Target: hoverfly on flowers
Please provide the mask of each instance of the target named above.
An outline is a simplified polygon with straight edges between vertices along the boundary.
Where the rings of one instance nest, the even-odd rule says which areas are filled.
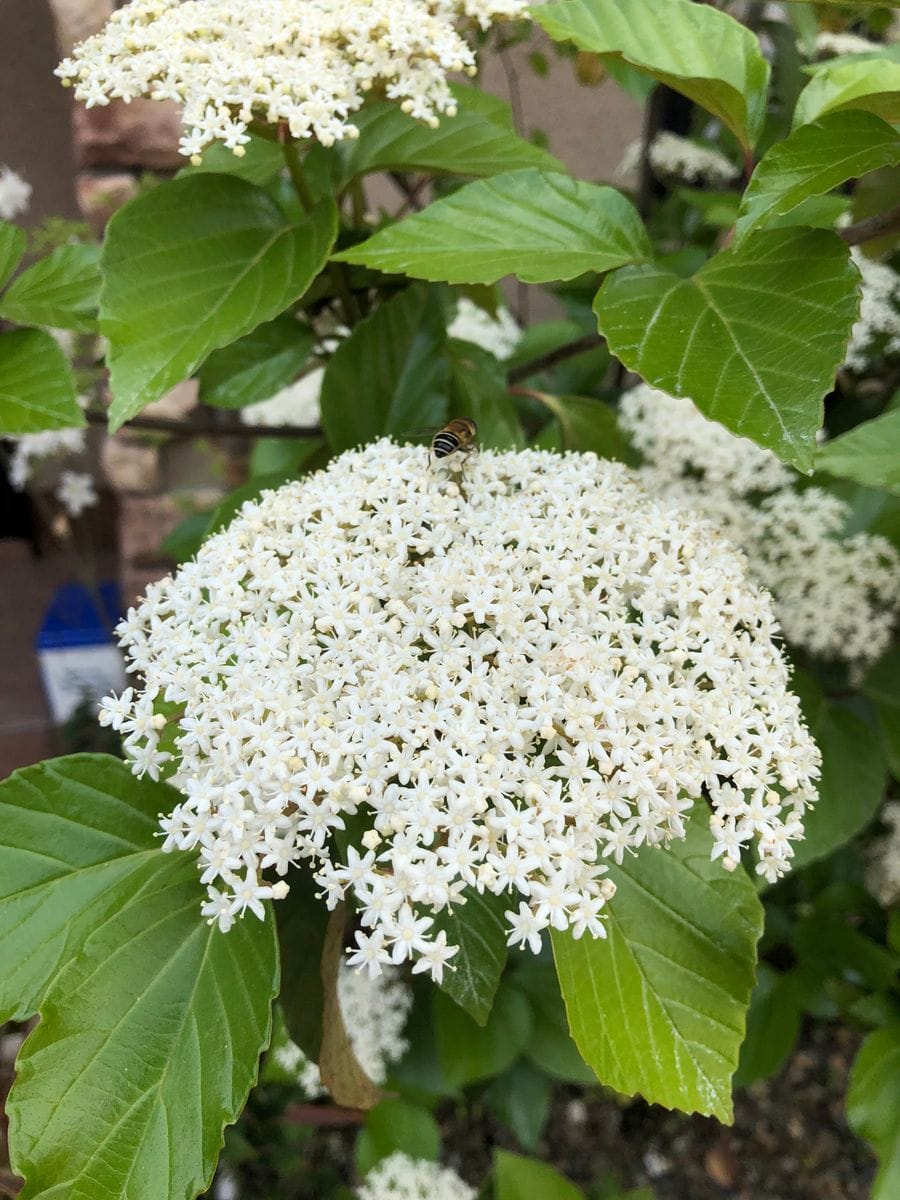
[[[429,448],[429,464],[432,453],[436,459],[446,458],[455,453],[460,453],[464,461],[477,447],[477,427],[475,422],[468,418],[463,417],[453,419],[435,433]]]

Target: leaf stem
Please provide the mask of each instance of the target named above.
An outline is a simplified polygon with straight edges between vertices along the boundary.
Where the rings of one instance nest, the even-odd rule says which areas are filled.
[[[865,218],[856,223],[838,231],[840,237],[849,245],[857,245],[896,233],[900,233],[900,206],[891,210]]]

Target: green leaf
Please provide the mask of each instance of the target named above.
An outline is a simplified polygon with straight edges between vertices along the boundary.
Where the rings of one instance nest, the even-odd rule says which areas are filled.
[[[835,59],[820,66],[800,96],[794,114],[794,128],[810,123],[830,112],[847,108],[865,109],[890,122],[900,121],[900,62],[880,57],[845,60]]]
[[[0,787],[3,876],[0,927],[5,967],[2,984],[14,997],[13,1012],[40,1010],[42,1020],[26,1040],[17,1062],[17,1079],[8,1104],[12,1168],[27,1179],[22,1198],[55,1195],[151,1200],[193,1196],[209,1185],[225,1125],[235,1120],[255,1079],[259,1054],[269,1036],[271,999],[277,987],[278,968],[272,921],[241,920],[228,936],[209,926],[199,912],[203,894],[192,855],[161,853],[156,837],[158,811],[172,808],[179,795],[165,785],[135,780],[124,763],[98,755],[78,755],[19,771]]]
[[[321,962],[325,943],[328,913],[322,901],[317,896],[318,888],[307,865],[303,864],[290,874],[290,894],[275,907],[283,980],[279,1001],[290,1037],[309,1059],[317,1061],[321,1050],[324,991],[321,973]]]
[[[198,174],[168,182],[126,204],[109,222],[102,258],[101,331],[109,338],[112,399],[110,426],[113,430],[196,370],[212,351],[221,349],[279,314],[302,296],[325,262],[336,233],[336,212],[332,201],[323,201],[304,220],[288,225],[280,209],[266,193],[246,181],[226,176]]]
[[[200,165],[189,164],[179,174],[181,178],[201,174],[223,174],[243,179],[251,183],[263,186],[273,181],[285,166],[284,154],[280,143],[252,134],[250,141],[244,148],[245,154],[239,158],[221,142],[214,142],[205,149]]]
[[[446,365],[439,353],[446,336],[440,300],[434,291],[416,285],[378,306],[338,347],[326,367],[321,394],[322,422],[329,444],[336,453],[389,433],[403,435],[428,425],[440,425],[446,416]]]
[[[325,447],[324,439],[319,438],[307,439],[280,437],[263,437],[256,440],[251,453],[250,464],[251,478],[267,475],[279,475],[297,478],[308,470],[318,467]]]
[[[799,695],[806,722],[822,753],[821,777],[818,782],[818,801],[804,816],[805,836],[795,847],[793,862],[796,868],[823,857],[846,842],[871,822],[881,804],[886,784],[886,768],[877,733],[855,713],[826,699],[813,678],[803,672],[795,672],[791,686]]]
[[[580,49],[610,56],[642,69],[721,119],[745,147],[754,146],[761,133],[765,117],[769,69],[755,35],[728,15],[690,0],[607,0],[566,0],[532,9],[532,17],[556,40],[574,42]]]
[[[845,917],[816,911],[800,923],[795,930],[792,941],[802,968],[811,969],[813,976],[822,979],[829,977],[859,979],[874,992],[890,989],[896,979],[900,959],[886,948],[848,924]]]
[[[546,960],[522,954],[515,973],[515,982],[526,994],[531,1002],[534,1018],[530,1036],[524,1052],[527,1058],[549,1077],[566,1082],[587,1085],[596,1084],[596,1076],[581,1056],[570,1034],[565,1007],[552,957]]]
[[[514,404],[508,390],[506,374],[506,365],[485,349],[471,343],[452,338],[447,344],[453,415],[471,417],[477,424],[479,447],[487,449],[513,449],[523,447],[524,440]]]
[[[893,648],[871,668],[861,684],[860,691],[875,704],[882,740],[882,744],[891,772],[896,779],[900,779],[900,648]]]
[[[531,1029],[532,1015],[528,1000],[520,990],[506,982],[498,991],[486,1025],[482,1028],[442,991],[434,990],[432,1006],[432,1015],[441,1066],[448,1085],[459,1086],[500,1074],[512,1065],[527,1043]]]
[[[786,140],[776,143],[757,165],[744,196],[735,229],[734,245],[738,245],[751,230],[770,223],[773,218],[790,212],[807,199],[824,194],[850,180],[882,167],[900,162],[900,138],[895,130],[879,118],[867,112],[849,110],[832,113],[810,124],[801,126]]]
[[[234,409],[268,399],[294,380],[309,357],[315,340],[311,331],[289,315],[282,315],[273,321],[265,323],[232,344],[210,354],[200,369],[200,401],[216,407]]]
[[[735,1088],[741,1088],[757,1080],[769,1078],[778,1072],[795,1046],[800,1028],[802,1010],[796,981],[791,974],[781,974],[760,963],[747,1017],[746,1037],[741,1047],[739,1063],[733,1082]]]
[[[495,1080],[484,1093],[483,1100],[490,1111],[511,1130],[522,1146],[529,1150],[535,1150],[549,1114],[552,1092],[550,1080],[546,1074],[526,1061],[519,1061]]]
[[[24,255],[27,243],[27,239],[24,231],[18,227],[0,220],[0,285],[4,284],[15,270]]]
[[[163,540],[160,546],[161,553],[166,557],[172,559],[178,564],[187,561],[195,556],[205,538],[212,514],[208,511],[199,511],[191,514],[183,519]]]
[[[552,941],[574,1042],[602,1082],[627,1095],[639,1093],[650,1102],[715,1116],[726,1123],[732,1119],[731,1084],[745,1030],[745,1015],[753,985],[756,943],[762,929],[762,910],[749,877],[742,869],[729,874],[710,860],[711,836],[699,811],[688,824],[686,841],[674,841],[668,849],[642,848],[637,856],[609,870],[618,890],[609,906],[606,939],[573,938],[567,933],[554,933]]]
[[[558,420],[561,433],[561,449],[595,453],[601,457],[618,460],[632,466],[638,465],[639,456],[621,433],[615,410],[603,401],[587,397],[571,396],[555,396],[541,392],[541,399]]]
[[[445,930],[449,944],[460,946],[452,961],[439,986],[481,1026],[486,1024],[507,959],[507,940],[503,914],[508,904],[507,898],[469,888],[462,894],[465,902],[440,912],[435,919],[435,930]]]
[[[871,1143],[880,1160],[880,1168],[873,1185],[871,1200],[894,1200],[900,1192],[900,1023],[871,1033],[863,1043],[852,1069],[847,1100],[847,1115],[849,1123],[856,1133]]]
[[[615,189],[577,181],[563,175],[535,170],[520,170],[471,183],[394,226],[384,229],[368,240],[335,256],[339,260],[424,279],[460,284],[493,283],[510,273],[531,284],[571,278],[588,271],[602,271],[651,257],[651,251],[644,228],[633,205]]]
[[[510,102],[474,84],[464,84],[455,82],[450,85],[451,93],[461,109],[486,117],[494,123],[510,131],[515,131],[515,122]]]
[[[383,1159],[398,1151],[412,1158],[433,1161],[439,1158],[441,1142],[440,1131],[436,1121],[428,1110],[404,1099],[391,1098],[382,1101],[368,1112],[355,1151],[357,1170],[363,1176]]]
[[[468,108],[466,100],[455,117],[443,117],[438,129],[432,129],[404,113],[395,103],[384,101],[362,108],[352,119],[361,131],[358,140],[344,142],[342,179],[347,180],[365,173],[389,170],[439,172],[477,176],[486,176],[524,168],[541,168],[553,171],[564,171],[562,164],[549,153],[522,138],[490,117]]]
[[[0,436],[15,436],[47,430],[85,426],[85,417],[76,400],[76,383],[68,362],[59,346],[47,332],[33,329],[20,329],[0,333]]]
[[[497,1200],[584,1200],[584,1193],[547,1164],[535,1159],[521,1157],[499,1149],[495,1152],[494,1173]]]
[[[831,387],[858,313],[858,273],[839,237],[823,230],[787,229],[758,233],[737,248],[718,253],[688,280],[654,266],[629,267],[608,277],[594,303],[600,327],[614,354],[651,384],[672,395],[690,397],[705,415],[766,447],[806,472],[812,467],[816,432],[822,422],[822,399]]]
[[[900,409],[893,409],[874,419],[863,422],[848,432],[822,446],[817,455],[816,467],[831,475],[850,479],[870,487],[876,487],[900,496]]]
[[[61,245],[49,255],[31,266],[14,280],[0,302],[0,315],[22,324],[46,326],[88,332],[96,331],[100,283],[99,263],[100,247],[87,244]]]

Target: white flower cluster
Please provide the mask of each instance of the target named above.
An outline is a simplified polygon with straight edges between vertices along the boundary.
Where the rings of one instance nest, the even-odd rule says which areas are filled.
[[[885,50],[884,44],[874,41],[853,33],[829,31],[818,32],[815,42],[816,54],[821,57],[850,55],[854,54],[879,52]]]
[[[844,502],[818,488],[796,491],[797,473],[780,462],[774,455],[703,417],[689,400],[670,397],[642,384],[621,397],[620,424],[646,461],[641,473],[650,491],[709,518],[748,555],[752,576],[772,592],[779,621],[788,641],[814,655],[860,667],[880,656],[888,646],[900,607],[900,556],[889,540],[863,532],[847,537],[840,536],[850,511]],[[769,493],[755,503],[750,498],[754,493]]]
[[[380,1085],[386,1081],[389,1066],[401,1058],[408,1047],[403,1031],[412,1003],[412,992],[396,970],[387,969],[378,977],[355,971],[342,963],[338,977],[338,996],[341,1012],[352,1050],[361,1067],[373,1082]],[[298,1072],[298,1082],[308,1097],[313,1098],[326,1094],[317,1064],[307,1059],[299,1047],[289,1040],[274,1049],[274,1058],[285,1070]]]
[[[10,221],[23,214],[28,210],[33,189],[26,181],[8,166],[0,164],[0,216],[3,220]]]
[[[655,136],[648,149],[648,157],[651,168],[659,177],[679,179],[689,183],[706,183],[712,186],[724,186],[739,177],[741,171],[726,156],[716,149],[704,146],[668,131],[661,131]],[[639,170],[643,151],[642,143],[639,139],[628,146],[617,169],[618,176],[629,175]]]
[[[114,14],[102,31],[75,48],[56,72],[88,106],[142,96],[179,103],[187,131],[180,146],[184,154],[195,159],[215,140],[242,155],[252,121],[284,125],[295,139],[315,137],[325,146],[359,133],[349,118],[372,92],[396,100],[409,115],[436,126],[439,114],[454,115],[455,108],[446,77],[448,72],[475,71],[475,53],[455,26],[462,19],[472,19],[485,29],[493,19],[523,15],[525,0],[253,0],[133,0]]]
[[[82,428],[70,428],[23,435],[15,439],[9,467],[9,477],[11,485],[18,491],[23,490],[34,471],[36,463],[61,454],[79,454],[84,451],[86,442],[86,430]]]
[[[122,733],[136,774],[167,772],[185,798],[162,822],[166,849],[196,850],[210,898],[203,911],[226,930],[247,908],[262,916],[261,899],[285,895],[287,884],[260,877],[306,862],[330,908],[346,897],[358,907],[362,924],[350,963],[377,975],[383,964],[409,961],[438,980],[455,951],[433,919],[473,888],[510,896],[509,942],[537,948],[548,927],[603,937],[602,909],[615,890],[600,859],[683,837],[686,814],[701,797],[712,804],[713,856],[732,870],[744,849],[756,844],[758,872],[773,880],[787,870],[806,806],[814,800],[819,757],[790,689],[769,600],[747,581],[744,559],[714,530],[650,499],[624,467],[586,455],[482,452],[466,463],[463,482],[429,469],[426,449],[382,441],[336,459],[327,469],[246,504],[231,526],[206,541],[195,560],[151,588],[120,626],[120,643],[144,686],[103,702],[102,719]]]
[[[850,253],[862,276],[861,302],[859,318],[853,327],[845,363],[852,370],[863,371],[883,354],[889,355],[900,354],[900,275],[887,264],[871,260],[856,246]]]
[[[871,855],[866,874],[866,884],[872,893],[884,907],[890,907],[900,902],[900,802],[895,801],[885,805],[880,815],[880,819],[888,828],[888,832],[874,842],[870,848]]]
[[[413,1159],[398,1151],[376,1164],[369,1172],[357,1192],[358,1200],[476,1200],[476,1190],[468,1185],[452,1170],[430,1161]]]
[[[269,398],[241,409],[241,420],[248,425],[274,427],[287,425],[298,426],[316,426],[321,418],[321,390],[326,367],[319,365]],[[487,350],[502,361],[510,356],[521,336],[521,329],[508,309],[500,305],[495,318],[466,297],[459,299],[456,314],[447,331],[448,336],[471,342]],[[324,353],[332,353],[348,330],[338,329],[333,338],[327,338],[323,344]]]
[[[522,335],[522,331],[509,309],[501,305],[494,316],[463,295],[459,300],[454,318],[447,330],[449,336],[478,345],[502,361],[508,359],[515,349]]]

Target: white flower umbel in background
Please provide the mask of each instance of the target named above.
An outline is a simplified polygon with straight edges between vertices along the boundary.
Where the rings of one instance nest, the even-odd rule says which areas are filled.
[[[287,426],[309,427],[318,425],[321,415],[320,399],[325,367],[314,368],[295,382],[282,389],[270,398],[248,406],[240,410],[242,422],[249,425],[270,427]]]
[[[668,131],[662,131],[655,136],[648,149],[648,158],[653,172],[662,178],[677,179],[689,183],[706,183],[712,186],[724,186],[739,178],[740,170],[726,156],[716,149],[704,146]],[[621,176],[632,174],[640,168],[642,149],[641,140],[628,145],[616,173]]]
[[[388,968],[379,976],[373,977],[342,964],[338,978],[338,997],[344,1023],[354,1055],[367,1076],[376,1084],[381,1085],[386,1081],[389,1067],[400,1059],[409,1047],[403,1033],[412,1003],[412,992],[395,969]],[[293,1042],[286,1041],[272,1052],[282,1069],[297,1073],[300,1086],[309,1098],[315,1098],[326,1094],[317,1065],[309,1060]]]
[[[135,774],[167,772],[185,797],[163,821],[167,849],[195,850],[210,895],[205,914],[226,929],[248,909],[262,916],[262,899],[284,895],[289,867],[312,871],[329,907],[352,898],[362,923],[350,963],[377,974],[384,963],[409,961],[439,981],[454,952],[433,918],[474,888],[506,896],[509,943],[536,946],[545,928],[603,937],[602,909],[614,892],[602,860],[681,837],[691,804],[708,796],[717,856],[729,870],[751,845],[768,880],[787,871],[805,807],[814,800],[819,755],[790,690],[769,599],[748,581],[744,559],[715,530],[649,498],[625,468],[590,455],[482,452],[467,461],[463,483],[428,468],[428,450],[382,440],[253,502],[174,576],[154,584],[120,626],[120,643],[140,683],[103,707],[102,719],[121,731]],[[334,836],[352,815],[355,834],[345,851]],[[168,724],[174,762],[159,743]]]
[[[688,399],[672,397],[641,384],[620,399],[620,424],[646,461],[641,473],[650,491],[712,520],[748,557],[752,576],[772,592],[781,626],[788,641],[820,658],[845,662],[856,670],[877,659],[889,645],[900,607],[900,555],[889,540],[863,532],[847,537],[840,536],[850,513],[847,504],[819,488],[795,491],[799,475],[769,452],[707,420]]]
[[[368,1174],[356,1193],[359,1200],[476,1200],[476,1190],[468,1185],[452,1170],[433,1162],[413,1159],[401,1152],[397,1151],[377,1164]]]
[[[815,38],[815,48],[817,56],[825,58],[833,56],[840,56],[864,53],[875,53],[882,52],[886,49],[885,45],[855,34],[845,32],[821,31]]]
[[[890,907],[900,902],[900,801],[886,804],[879,818],[889,829],[870,846],[870,859],[866,872],[866,884],[872,893],[884,907]]]
[[[495,317],[466,297],[460,297],[455,316],[447,331],[450,337],[470,342],[486,350],[502,361],[508,359],[515,349],[521,337],[522,331],[511,312],[503,305],[498,306]]]
[[[10,221],[28,211],[33,188],[14,171],[6,165],[0,164],[0,216],[3,220]]]
[[[850,253],[862,276],[860,315],[852,330],[845,365],[855,371],[865,371],[883,355],[900,355],[900,275],[888,265],[868,258],[855,246]]]
[[[67,470],[62,472],[59,483],[55,491],[56,498],[71,517],[77,517],[86,509],[98,503],[98,498],[93,477],[89,473]]]
[[[82,453],[86,445],[86,430],[82,428],[70,428],[23,435],[15,439],[10,460],[9,476],[12,486],[19,491],[23,490],[34,473],[37,464],[61,455],[73,455]]]
[[[393,99],[412,117],[437,126],[439,114],[454,115],[455,107],[446,77],[449,72],[475,72],[475,54],[456,26],[466,20],[486,29],[494,19],[521,16],[526,8],[525,0],[253,0],[133,0],[114,14],[102,31],[75,48],[56,72],[88,106],[141,96],[178,102],[183,110],[182,153],[195,159],[215,140],[242,155],[251,122],[283,123],[295,139],[315,138],[325,146],[359,133],[350,118],[370,93]]]

